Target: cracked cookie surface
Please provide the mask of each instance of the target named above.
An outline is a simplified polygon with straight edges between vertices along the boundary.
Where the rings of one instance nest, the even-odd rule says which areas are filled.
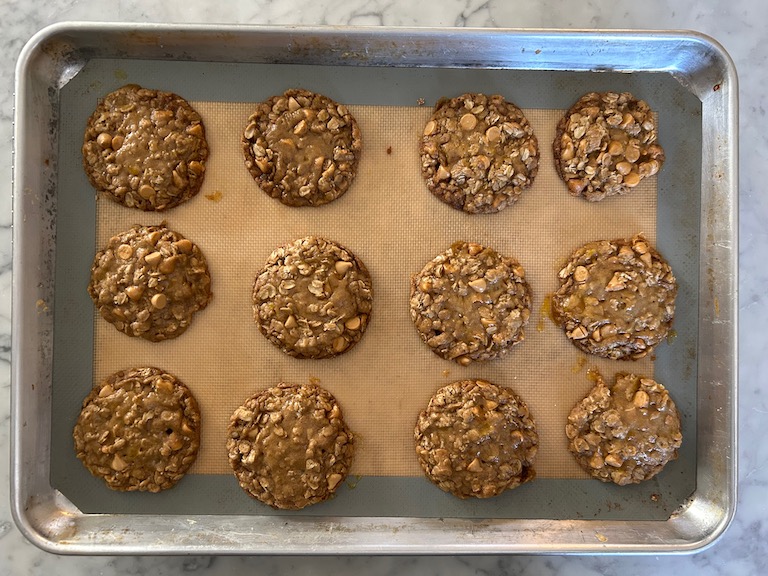
[[[77,456],[94,476],[102,477],[111,489],[121,491],[144,491],[157,492],[173,487],[185,474],[196,459],[200,441],[200,413],[196,400],[188,388],[172,375],[154,367],[142,367],[116,373],[94,387],[85,399],[73,433]]]
[[[88,291],[102,317],[127,335],[157,341],[175,338],[187,330],[195,314],[206,307],[211,298],[211,280],[205,258],[198,245],[162,224],[157,226],[136,226],[111,238],[106,247],[95,255]]]
[[[331,202],[345,193],[355,177],[362,145],[360,131],[356,120],[346,107],[323,95],[300,89],[292,89],[257,105],[256,109],[249,118],[241,140],[246,167],[264,192],[288,206],[318,206]]]
[[[492,497],[529,481],[536,477],[533,466],[538,447],[538,436],[534,422],[525,403],[511,390],[483,380],[462,380],[440,388],[430,400],[426,409],[420,413],[415,430],[416,453],[426,476],[443,490],[461,498],[475,497],[482,498]]]
[[[340,406],[330,392],[315,384],[296,385],[281,383],[251,397],[233,413],[228,429],[227,450],[230,465],[242,488],[254,498],[275,508],[297,510],[323,501],[332,496],[346,477],[354,457],[354,436],[344,421]]]
[[[674,317],[677,283],[670,266],[641,234],[632,238],[590,242],[576,250],[559,273],[560,286],[552,297],[552,316],[555,323],[561,326],[569,340],[584,352],[611,359],[639,359],[651,352],[668,334]]]
[[[610,196],[625,194],[643,180],[658,173],[665,161],[664,149],[658,144],[657,126],[651,109],[645,101],[636,99],[629,93],[606,92],[602,93],[589,93],[583,96],[572,106],[558,123],[553,148],[556,171],[566,184],[571,195],[581,197],[589,201],[599,201]]]
[[[202,186],[209,151],[202,119],[186,100],[173,93],[143,88],[137,85],[127,85],[106,96],[97,106],[87,123],[82,151],[84,169],[93,187],[117,202],[129,207],[147,211],[159,211],[171,208],[194,197]]]
[[[539,157],[538,142],[526,117],[519,108],[499,95],[488,96],[477,93],[468,93],[452,99],[442,99],[436,104],[434,113],[424,128],[420,143],[422,173],[429,189],[439,199],[453,207],[468,213],[495,213],[516,202],[524,190],[530,186],[538,171]]]
[[[582,468],[599,480],[622,485],[638,483],[651,478],[658,474],[669,461],[676,459],[682,440],[680,417],[675,404],[664,386],[651,379],[627,373],[618,373],[615,378],[615,383],[609,387],[599,374],[595,375],[596,384],[588,395],[575,406],[569,415],[565,430],[570,450]]]
[[[531,296],[523,268],[514,258],[501,255],[493,249],[476,243],[459,241],[429,263],[411,280],[410,315],[423,341],[439,356],[466,365],[474,361],[489,360],[503,355],[513,346],[524,339],[524,329],[530,317]]]
[[[361,339],[368,325],[372,311],[373,291],[371,277],[362,261],[346,248],[332,241],[319,237],[309,236],[294,241],[275,250],[257,276],[253,287],[253,303],[254,317],[262,333],[276,346],[293,357],[318,359],[332,357],[348,351]]]

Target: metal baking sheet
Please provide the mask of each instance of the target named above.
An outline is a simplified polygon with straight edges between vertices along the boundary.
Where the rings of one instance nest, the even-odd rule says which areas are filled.
[[[60,553],[347,553],[680,552],[700,549],[715,540],[727,526],[735,508],[736,402],[736,74],[728,57],[712,39],[684,32],[568,32],[558,31],[207,27],[152,25],[62,24],[43,30],[25,47],[18,64],[14,174],[13,511],[21,529],[38,546]],[[311,79],[314,90],[331,92],[343,84],[345,103],[410,105],[415,94],[431,103],[442,95],[465,90],[491,90],[502,83],[530,87],[514,99],[522,107],[566,108],[580,92],[606,89],[653,92],[663,103],[660,121],[674,127],[665,146],[670,161],[693,162],[682,174],[664,170],[659,177],[658,244],[675,268],[687,306],[692,330],[672,347],[659,349],[655,370],[684,403],[687,442],[667,481],[623,490],[588,480],[543,479],[515,491],[514,499],[459,504],[414,479],[366,478],[330,505],[304,514],[242,513],[242,494],[208,499],[199,495],[222,493],[216,476],[191,476],[157,501],[138,494],[118,495],[80,484],[94,480],[60,472],[67,447],[62,391],[90,368],[90,349],[79,336],[93,329],[73,279],[71,258],[92,258],[93,232],[86,224],[94,211],[71,182],[73,91],[85,85],[106,93],[126,79],[179,92],[190,100],[247,101],[255,78]]]

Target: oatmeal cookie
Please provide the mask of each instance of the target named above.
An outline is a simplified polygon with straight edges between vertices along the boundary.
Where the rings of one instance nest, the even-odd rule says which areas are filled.
[[[209,151],[202,119],[186,100],[173,93],[148,89],[135,85],[127,85],[107,95],[99,104],[87,123],[82,151],[85,172],[95,189],[125,206],[147,211],[159,211],[171,208],[194,197],[202,186]]]
[[[177,337],[188,328],[195,313],[206,307],[211,297],[210,285],[211,281],[205,257],[193,242],[162,224],[157,226],[135,226],[127,231],[112,237],[105,248],[97,253],[94,259],[88,291],[102,317],[129,336],[136,336],[152,341],[160,341]]]
[[[300,358],[329,358],[348,351],[361,339],[370,319],[373,294],[371,278],[363,262],[342,245],[323,238],[308,236],[278,248],[270,256],[265,266],[256,278],[253,290],[254,317],[262,333],[275,345],[289,355]]]
[[[468,93],[452,99],[442,99],[436,104],[434,113],[425,126],[420,144],[422,172],[430,191],[441,200],[454,208],[470,213],[495,213],[516,202],[524,190],[530,186],[538,171],[539,157],[538,142],[528,121],[520,109],[500,96]]]
[[[627,373],[617,373],[613,386],[607,386],[600,374],[594,374],[596,384],[589,394],[576,405],[571,412],[565,429],[571,451],[582,468],[600,481],[623,485],[638,483],[651,478],[660,472],[668,462],[677,458],[678,450],[682,443],[681,424],[676,406],[665,387],[651,379]]]
[[[419,414],[415,431],[416,451],[425,475],[443,490],[461,498],[473,497],[482,498],[492,497],[533,479],[536,475],[533,466],[538,447],[538,436],[534,422],[525,403],[509,389],[481,380],[465,380],[452,383],[438,390],[431,399],[426,409]]]
[[[331,202],[345,193],[354,179],[361,150],[361,136],[357,122],[347,108],[325,96],[301,89],[291,89],[260,104],[249,118],[242,139],[246,167],[264,192],[288,206],[318,206]]]
[[[674,317],[677,283],[669,264],[640,234],[630,239],[589,242],[574,252],[567,263],[559,272],[560,287],[552,296],[552,316],[555,323],[561,326],[572,343],[585,352],[610,359],[638,359],[646,355],[667,336]]]
[[[199,447],[201,418],[196,400],[188,388],[172,375],[152,367],[143,367],[115,373],[93,388],[84,401],[73,434],[77,456],[94,476],[102,477],[111,489],[121,491],[144,491],[157,492],[173,487],[184,475],[195,461]]]
[[[639,184],[642,179],[655,175],[661,168],[665,159],[664,151],[657,141],[657,127],[652,111],[645,101],[636,99],[629,93],[606,92],[602,93],[588,93],[578,100],[558,123],[553,148],[556,171],[567,185],[571,195],[581,197],[589,201],[598,201],[610,196],[624,194]]]
[[[454,243],[451,248],[427,264],[411,281],[410,315],[423,341],[439,356],[466,365],[473,361],[489,360],[503,355],[514,345],[524,339],[524,329],[530,317],[531,296],[523,268],[514,258],[501,255],[491,248],[474,243],[460,241]]]
[[[233,412],[228,429],[227,447],[229,462],[243,490],[256,499],[275,508],[297,510],[323,501],[332,496],[347,475],[354,456],[354,436],[345,423],[340,406],[330,392],[315,384],[294,385],[282,383],[253,396]]]

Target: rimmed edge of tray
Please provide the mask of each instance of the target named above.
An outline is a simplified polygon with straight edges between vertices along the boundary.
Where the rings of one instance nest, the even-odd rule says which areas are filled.
[[[12,376],[11,399],[12,433],[11,511],[22,533],[37,546],[55,553],[88,554],[240,553],[261,554],[294,554],[683,553],[705,549],[722,535],[735,514],[737,458],[737,297],[738,86],[735,68],[727,52],[714,40],[694,31],[626,31],[227,26],[143,24],[59,23],[38,32],[24,48],[17,63],[14,136]],[[417,66],[582,71],[659,72],[671,74],[702,101],[702,167],[698,379],[697,488],[690,500],[666,521],[539,520],[480,520],[405,518],[291,518],[256,516],[129,516],[83,514],[49,484],[50,420],[37,416],[51,411],[53,273],[55,230],[57,92],[92,56],[192,60],[202,51],[209,62],[297,62],[320,65]],[[51,133],[49,142],[33,137]]]

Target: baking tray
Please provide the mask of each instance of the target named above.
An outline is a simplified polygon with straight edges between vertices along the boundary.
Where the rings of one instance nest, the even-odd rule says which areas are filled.
[[[14,517],[24,534],[38,546],[59,553],[556,553],[652,553],[697,551],[719,538],[734,515],[736,496],[737,79],[730,57],[713,40],[692,32],[589,31],[230,27],[73,23],[55,25],[38,33],[23,50],[17,68],[15,124],[12,435],[12,500]],[[70,224],[94,211],[89,202],[73,203],[65,166],[72,156],[72,143],[65,137],[70,107],[66,89],[88,77],[96,63],[113,62],[95,82],[104,93],[124,80],[199,74],[195,89],[178,90],[190,99],[229,100],[238,89],[236,78],[265,72],[312,79],[359,78],[345,85],[350,91],[375,92],[375,103],[398,104],[417,95],[432,103],[443,91],[499,82],[536,86],[537,97],[522,95],[514,100],[525,109],[544,99],[553,108],[566,108],[574,99],[574,90],[602,89],[659,90],[674,109],[688,110],[695,119],[669,153],[694,158],[686,177],[659,176],[658,245],[671,260],[681,283],[681,290],[692,328],[657,354],[656,369],[683,400],[687,441],[671,475],[680,476],[661,495],[665,503],[638,508],[639,499],[660,494],[642,491],[668,487],[661,484],[623,492],[590,480],[539,480],[518,490],[518,501],[486,501],[461,508],[431,492],[432,510],[420,510],[420,486],[375,478],[348,494],[353,509],[332,505],[303,515],[220,507],[215,498],[207,509],[200,495],[211,491],[188,477],[152,512],[142,512],[139,498],[99,502],[99,492],[75,503],[54,464],[60,456],[60,398],[72,366],[90,366],[90,351],[66,333],[78,296],[67,290],[69,247],[94,233]],[[398,505],[369,501],[367,490],[387,492]],[[516,511],[498,515],[495,506],[519,506]]]

